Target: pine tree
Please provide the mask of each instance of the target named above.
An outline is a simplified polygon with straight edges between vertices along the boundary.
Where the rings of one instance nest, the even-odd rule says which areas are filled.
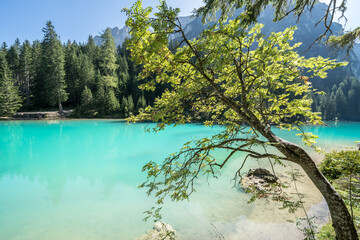
[[[337,112],[337,117],[340,119],[346,119],[347,115],[347,101],[342,89],[343,88],[338,88],[335,95],[334,100],[336,106]]]
[[[45,107],[47,103],[46,99],[45,84],[44,76],[42,69],[42,47],[41,43],[37,40],[32,43],[32,52],[31,50],[32,59],[30,71],[34,79],[33,80],[33,85],[31,86],[30,87],[33,97],[32,101],[34,106],[34,109],[37,110],[38,108]]]
[[[102,83],[103,83],[105,99],[104,110],[105,113],[110,114],[120,109],[120,105],[115,95],[114,91],[118,86],[118,80],[116,72],[118,66],[116,63],[116,48],[114,39],[111,33],[110,28],[107,28],[102,35],[103,42],[101,48],[101,60],[99,64]]]
[[[94,90],[95,88],[96,83],[95,82],[95,75],[94,66],[91,60],[88,55],[81,53],[80,54],[78,57],[79,65],[79,83],[81,88],[84,88],[84,86],[88,86],[89,88]]]
[[[132,95],[129,95],[128,98],[128,111],[129,111],[128,113],[129,115],[133,113],[135,108],[135,107]]]
[[[69,40],[68,42],[65,49],[65,78],[68,91],[69,95],[69,103],[73,105],[75,105],[79,104],[81,91],[83,88],[80,83],[80,64],[78,56],[79,49],[76,43],[71,43]]]
[[[92,36],[91,35],[88,37],[88,41],[86,45],[84,46],[83,47],[83,53],[87,55],[96,69],[100,68],[99,67],[99,62],[100,58],[99,54],[100,51],[98,46],[96,46],[95,42]]]
[[[16,42],[11,46],[7,52],[6,57],[10,71],[12,72],[12,77],[16,80],[16,84],[19,86],[20,85],[19,80],[19,64],[20,46],[20,42],[18,38],[14,41]]]
[[[351,86],[349,91],[348,92],[348,104],[349,114],[349,120],[355,121],[359,121],[360,119],[360,100],[359,102],[360,96],[360,84],[359,80],[355,78],[351,78]]]
[[[7,51],[8,46],[7,46],[6,42],[3,42],[1,45],[1,49],[5,54]]]
[[[85,107],[89,106],[92,102],[93,98],[91,90],[86,86],[85,87],[81,95],[81,105]]]
[[[137,110],[142,109],[146,107],[146,101],[144,95],[141,95],[139,98],[136,106]]]
[[[120,105],[119,102],[116,97],[113,89],[109,89],[111,90],[107,90],[105,97],[105,102],[104,109],[106,114],[111,114],[119,110],[120,109]]]
[[[64,54],[62,45],[55,31],[51,21],[48,21],[45,28],[43,28],[44,36],[42,43],[42,65],[43,77],[45,81],[46,94],[48,103],[52,105],[58,104],[60,113],[63,113],[62,102],[67,100],[68,96],[65,89],[66,89],[64,65]]]
[[[132,96],[133,95],[129,95],[126,99],[125,95],[122,100],[122,108],[123,114],[127,117],[134,113],[135,107],[134,102]]]
[[[16,112],[20,107],[21,105],[21,100],[18,89],[15,85],[14,81],[10,73],[5,56],[3,51],[0,51],[0,116],[9,116]]]
[[[80,105],[78,113],[82,116],[89,116],[90,111],[93,109],[93,96],[91,91],[86,85],[83,91],[82,90],[81,99],[81,105]]]
[[[128,116],[128,111],[129,113],[128,106],[128,99],[124,96],[123,95],[122,102],[122,106],[121,104],[122,111],[124,115],[124,116]]]
[[[19,74],[20,86],[19,84],[20,89],[25,97],[26,101],[26,105],[29,106],[30,104],[30,94],[31,96],[30,88],[31,84],[32,86],[33,77],[31,74],[32,55],[32,51],[30,42],[27,39],[23,44],[20,50],[19,67]]]
[[[119,81],[118,87],[119,99],[120,97],[120,96],[129,94],[128,87],[130,76],[129,77],[128,66],[127,61],[125,56],[120,54],[120,48],[118,48],[117,63],[118,64],[117,73]]]

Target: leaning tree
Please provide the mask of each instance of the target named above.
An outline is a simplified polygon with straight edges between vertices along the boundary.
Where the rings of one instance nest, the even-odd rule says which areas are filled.
[[[220,124],[224,126],[224,131],[209,138],[205,138],[188,143],[176,153],[171,155],[160,164],[152,161],[143,167],[147,174],[147,181],[140,186],[148,188],[148,194],[155,194],[158,199],[157,203],[161,204],[166,196],[174,200],[187,199],[194,189],[193,182],[200,174],[216,175],[232,158],[236,152],[245,152],[247,156],[244,161],[267,158],[277,161],[287,161],[298,164],[305,172],[323,195],[329,207],[335,231],[338,239],[358,239],[352,219],[341,197],[319,170],[314,161],[304,149],[275,135],[271,126],[287,129],[299,130],[299,126],[306,124],[320,124],[321,120],[318,114],[311,111],[311,85],[307,78],[317,76],[325,79],[326,71],[345,64],[320,57],[307,59],[298,55],[295,49],[300,43],[292,45],[288,42],[293,38],[294,28],[288,28],[284,32],[274,33],[265,38],[261,33],[261,24],[248,29],[241,28],[238,20],[230,21],[226,24],[220,22],[205,31],[196,39],[188,39],[177,16],[179,9],[168,8],[165,2],[161,2],[158,12],[150,19],[151,8],[142,8],[142,4],[139,0],[129,9],[125,9],[128,16],[127,25],[130,29],[131,39],[129,43],[133,61],[142,66],[141,79],[153,79],[140,86],[145,90],[154,90],[157,84],[167,84],[169,88],[154,103],[129,120],[134,121],[150,120],[158,123],[154,130],[163,130],[167,124],[183,124],[201,118],[206,125]],[[217,149],[227,149],[229,154],[222,159],[212,157],[212,151]],[[315,137],[310,133],[299,132],[306,144],[311,145]],[[168,41],[170,37],[178,42],[177,50],[169,49]],[[234,169],[235,175],[240,176],[241,163],[238,169]],[[265,151],[256,151],[260,145]]]

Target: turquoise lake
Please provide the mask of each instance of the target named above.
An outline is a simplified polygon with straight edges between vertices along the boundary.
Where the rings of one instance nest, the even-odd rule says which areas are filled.
[[[153,227],[153,221],[143,222],[144,212],[153,206],[155,199],[146,195],[144,189],[137,189],[146,176],[141,171],[142,165],[151,160],[161,160],[181,147],[183,143],[195,138],[209,136],[220,131],[220,127],[209,128],[195,124],[172,127],[156,134],[143,131],[152,124],[127,124],[121,121],[111,120],[67,120],[63,121],[0,121],[0,240],[83,239],[135,239],[140,237]],[[235,156],[218,179],[199,179],[196,183],[197,192],[192,195],[189,202],[166,202],[163,211],[163,220],[175,228],[180,239],[216,239],[216,235],[220,233],[227,239],[284,239],[284,236],[292,236],[288,239],[301,239],[301,234],[296,228],[295,224],[286,222],[302,216],[300,212],[290,216],[285,210],[278,210],[278,205],[260,200],[248,205],[249,196],[233,186],[234,170],[241,164],[242,154]],[[340,122],[330,122],[327,126],[305,127],[305,129],[319,135],[318,145],[325,149],[342,149],[355,146],[354,141],[360,140],[360,123]],[[310,214],[317,215],[319,221],[324,221],[328,216],[326,205],[319,193],[308,179],[304,178],[298,190],[307,194],[307,208]],[[275,130],[282,138],[300,143],[302,142],[292,132]],[[246,168],[259,166],[259,162],[248,162]],[[311,153],[318,161],[322,156]],[[215,152],[216,157],[222,157],[222,152]],[[280,175],[287,170],[279,169]]]

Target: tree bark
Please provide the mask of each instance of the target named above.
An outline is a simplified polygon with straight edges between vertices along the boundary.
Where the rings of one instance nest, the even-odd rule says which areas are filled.
[[[322,194],[328,205],[332,220],[332,225],[335,231],[337,240],[359,240],[357,233],[351,217],[347,208],[343,200],[340,195],[320,171],[311,157],[299,146],[295,144],[289,142],[278,137],[271,132],[272,138],[276,139],[277,144],[276,146],[278,150],[282,153],[291,161],[298,164],[303,168],[305,172]]]
[[[60,115],[63,115],[63,109],[61,101],[59,99],[58,103],[59,107],[59,111]]]

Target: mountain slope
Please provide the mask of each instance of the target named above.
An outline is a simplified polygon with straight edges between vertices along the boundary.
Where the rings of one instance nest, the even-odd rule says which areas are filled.
[[[128,28],[125,26],[121,28],[121,29],[117,27],[113,28],[111,28],[111,33],[115,40],[115,42],[116,46],[121,45],[122,45],[126,38],[127,38],[130,36],[129,33],[129,28]],[[102,44],[102,40],[101,36],[95,36],[94,38],[95,44],[99,46]]]

